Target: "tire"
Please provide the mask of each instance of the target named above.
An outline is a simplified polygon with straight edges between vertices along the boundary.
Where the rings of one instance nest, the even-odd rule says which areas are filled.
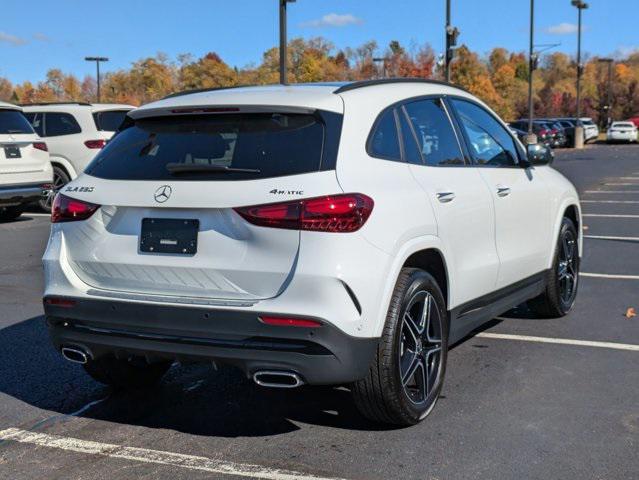
[[[0,207],[0,222],[6,222],[13,221],[20,217],[24,211],[24,207],[20,206],[14,207]]]
[[[46,197],[38,201],[38,204],[41,209],[50,214],[53,200],[58,191],[65,185],[71,181],[70,177],[64,169],[54,164],[53,169],[53,188],[50,194]]]
[[[120,389],[142,389],[151,387],[158,383],[162,377],[171,366],[171,362],[165,362],[148,363],[142,358],[118,359],[112,356],[106,356],[95,360],[91,360],[84,365],[85,371],[95,380],[101,383]]]
[[[405,268],[400,272],[391,301],[385,325],[376,354],[366,377],[353,384],[352,388],[355,404],[364,417],[375,422],[406,426],[416,424],[427,416],[433,408],[440,394],[445,373],[448,345],[448,320],[445,301],[436,280],[424,270]],[[425,305],[430,305],[428,319],[424,320],[422,315]],[[421,339],[421,346],[417,346],[416,337]],[[409,318],[422,319],[411,322]],[[411,366],[414,370],[411,376]]]
[[[575,226],[571,219],[564,217],[560,228],[553,266],[547,275],[546,290],[540,296],[528,301],[529,308],[538,316],[544,318],[557,318],[565,316],[573,307],[578,289],[579,269],[579,253],[578,234]]]

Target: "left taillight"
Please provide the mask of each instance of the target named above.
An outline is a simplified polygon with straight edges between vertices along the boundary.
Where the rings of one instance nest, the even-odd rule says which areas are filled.
[[[372,211],[375,202],[369,197],[359,193],[341,194],[318,197],[300,200],[237,208],[233,209],[247,221],[252,224],[265,227],[322,232],[343,233],[349,233],[359,230],[368,219]]]
[[[35,149],[41,150],[47,152],[48,150],[47,144],[44,142],[35,142],[32,144]]]
[[[52,207],[51,220],[52,223],[56,223],[78,221],[85,220],[92,216],[99,207],[99,205],[71,198],[61,194],[56,194]]]

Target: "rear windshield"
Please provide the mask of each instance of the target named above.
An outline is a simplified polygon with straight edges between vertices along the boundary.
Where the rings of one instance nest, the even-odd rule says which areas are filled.
[[[110,110],[108,111],[102,111],[93,113],[94,120],[96,124],[97,130],[104,131],[113,132],[117,131],[124,120],[129,110]]]
[[[171,116],[137,120],[134,124],[116,134],[85,170],[89,174],[101,178],[131,180],[226,180],[264,178],[299,174],[334,168],[334,159],[337,149],[334,127],[326,124],[327,117],[333,125],[337,116],[341,127],[341,115],[325,113],[318,114],[251,113]]]
[[[0,134],[33,134],[34,131],[31,125],[22,112],[14,110],[0,110]]]
[[[613,122],[612,126],[615,127],[624,127],[633,128],[634,126],[634,124],[633,123],[625,122]]]

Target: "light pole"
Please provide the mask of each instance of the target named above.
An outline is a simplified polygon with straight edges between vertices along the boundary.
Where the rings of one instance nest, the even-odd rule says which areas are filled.
[[[583,71],[583,67],[581,63],[581,44],[582,22],[582,11],[588,8],[588,4],[581,0],[572,0],[570,4],[578,9],[578,33],[577,56],[577,70],[576,93],[576,120],[574,146],[576,148],[583,148],[584,139],[583,132],[583,127],[581,121],[581,107],[580,103],[581,85],[581,78]]]
[[[100,103],[100,63],[109,61],[109,57],[99,57],[95,56],[97,57],[85,57],[85,60],[88,61],[92,62],[96,62],[96,66],[97,72],[96,76],[97,84],[97,103]]]
[[[287,84],[287,3],[293,3],[297,0],[279,0],[279,27],[280,43],[279,47],[280,67],[279,72],[280,84],[285,85]]]
[[[446,0],[446,19],[445,32],[446,36],[445,49],[445,78],[448,83],[451,79],[450,63],[451,64],[454,54],[454,48],[457,43],[457,38],[459,34],[459,29],[451,25],[451,0]]]
[[[526,139],[528,144],[533,144],[537,143],[537,138],[533,131],[533,117],[534,113],[533,110],[534,106],[533,97],[533,73],[536,67],[537,60],[534,51],[534,0],[530,0],[530,15],[529,50],[528,95],[528,111],[529,115],[528,122],[528,132]]]
[[[606,126],[608,127],[611,123],[612,117],[611,113],[612,105],[612,68],[614,61],[612,58],[601,58],[597,60],[602,63],[607,63],[608,65],[607,96],[606,94],[607,99],[605,108],[607,116]]]

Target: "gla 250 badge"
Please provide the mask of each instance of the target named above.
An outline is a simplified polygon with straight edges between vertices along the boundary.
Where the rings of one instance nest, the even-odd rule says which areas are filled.
[[[89,193],[94,191],[94,187],[93,186],[89,187],[85,186],[69,186],[64,190],[67,192],[74,192]]]

